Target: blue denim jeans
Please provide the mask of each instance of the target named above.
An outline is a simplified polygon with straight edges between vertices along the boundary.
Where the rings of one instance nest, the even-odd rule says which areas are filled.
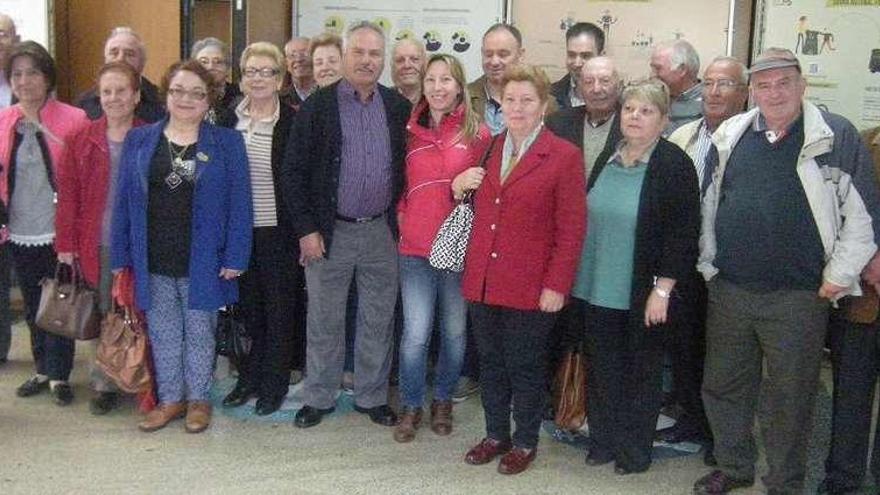
[[[466,305],[461,293],[461,274],[432,268],[425,258],[401,255],[399,265],[404,324],[400,352],[400,390],[402,404],[407,407],[416,408],[424,406],[426,364],[435,311],[440,318],[440,349],[435,369],[434,400],[451,400],[461,369],[465,349]]]

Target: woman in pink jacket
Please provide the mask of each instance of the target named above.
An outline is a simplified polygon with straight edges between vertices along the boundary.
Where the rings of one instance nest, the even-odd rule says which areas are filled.
[[[45,48],[33,41],[26,41],[14,46],[6,62],[5,70],[17,102],[0,113],[0,198],[7,207],[9,220],[4,228],[8,234],[11,255],[25,304],[26,320],[31,332],[31,341],[36,373],[15,390],[19,397],[29,397],[50,390],[56,405],[65,406],[73,401],[73,392],[68,380],[73,364],[75,344],[73,340],[46,332],[36,325],[35,318],[41,295],[40,279],[52,276],[56,268],[55,228],[57,172],[66,148],[78,132],[88,124],[84,111],[56,100],[52,97],[57,75],[54,61]]]
[[[397,442],[411,442],[421,421],[425,390],[426,359],[435,312],[438,302],[441,325],[441,346],[435,371],[434,398],[431,408],[431,428],[437,435],[448,435],[452,428],[452,397],[461,369],[465,347],[466,305],[461,293],[461,273],[434,269],[427,260],[436,233],[465,191],[479,184],[485,172],[478,164],[482,152],[488,144],[489,131],[480,122],[469,104],[464,71],[460,62],[452,55],[436,54],[429,59],[423,79],[424,97],[416,107],[408,124],[409,140],[406,161],[406,190],[398,206],[400,267],[400,277],[404,323],[400,352],[400,385],[403,414],[393,436]]]

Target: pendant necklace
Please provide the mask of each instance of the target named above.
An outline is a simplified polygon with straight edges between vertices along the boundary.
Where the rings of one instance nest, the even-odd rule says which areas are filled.
[[[194,160],[184,160],[184,156],[191,145],[187,145],[182,147],[178,153],[174,151],[174,144],[168,139],[169,157],[171,161],[171,171],[164,180],[169,189],[173,191],[182,184],[185,179],[189,179],[193,174],[194,170]]]

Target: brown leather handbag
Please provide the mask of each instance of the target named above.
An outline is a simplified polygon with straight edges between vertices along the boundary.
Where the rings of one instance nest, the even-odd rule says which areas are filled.
[[[116,275],[114,282],[114,296],[111,310],[104,318],[96,354],[96,360],[99,367],[123,392],[136,393],[149,389],[152,385],[148,339],[142,317],[132,306],[118,306],[117,301],[118,286],[120,285],[120,275]]]
[[[586,360],[582,353],[576,350],[567,352],[564,356],[556,373],[554,391],[555,416],[554,421],[557,427],[563,430],[574,431],[580,429],[586,419],[587,413],[587,388],[586,384],[587,364]]]
[[[42,293],[36,316],[36,324],[43,330],[68,338],[80,340],[90,340],[99,336],[101,322],[97,292],[86,285],[82,277],[81,270],[78,263],[71,265],[58,262],[54,278],[45,278],[41,281]],[[69,276],[66,280],[61,276],[69,270]]]

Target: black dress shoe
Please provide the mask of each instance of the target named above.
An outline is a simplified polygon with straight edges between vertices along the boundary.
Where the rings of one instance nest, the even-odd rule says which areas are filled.
[[[704,447],[703,460],[704,464],[709,467],[717,467],[717,460],[714,454],[714,446],[711,442]]]
[[[16,395],[20,397],[29,397],[49,389],[49,383],[48,379],[41,381],[37,376],[33,376],[17,388]]]
[[[387,404],[370,408],[366,408],[356,405],[354,406],[354,410],[362,414],[367,414],[374,423],[384,426],[394,426],[397,424],[398,420],[397,416],[391,408]]]
[[[256,405],[255,411],[257,415],[264,416],[269,415],[279,410],[285,399],[286,395],[281,395],[279,396],[271,396],[258,398]]]
[[[650,466],[646,466],[642,468],[634,468],[626,466],[620,465],[615,465],[614,472],[619,475],[627,475],[637,473],[642,473],[647,471]]]
[[[50,388],[56,405],[63,406],[67,406],[72,402],[74,397],[71,386],[65,382],[61,382]]]
[[[317,425],[321,422],[323,416],[331,413],[335,411],[335,407],[324,409],[317,408],[306,405],[296,413],[294,420],[294,425],[300,428],[306,428]]]
[[[743,479],[733,478],[718,469],[704,476],[696,481],[693,488],[693,495],[722,495],[736,489],[750,487],[755,483],[753,478]]]
[[[673,444],[688,442],[701,444],[707,442],[709,439],[694,428],[676,426],[677,425],[657,432],[656,437],[657,439],[666,443]]]
[[[100,392],[90,400],[90,410],[93,415],[105,415],[117,407],[118,403],[118,394],[114,392]]]
[[[222,404],[225,407],[238,407],[248,402],[249,399],[255,395],[255,391],[248,386],[244,386],[240,381],[229,394],[223,399]]]
[[[588,450],[585,459],[585,464],[589,466],[599,466],[607,464],[614,461],[614,456],[611,454],[601,449],[593,448]]]

